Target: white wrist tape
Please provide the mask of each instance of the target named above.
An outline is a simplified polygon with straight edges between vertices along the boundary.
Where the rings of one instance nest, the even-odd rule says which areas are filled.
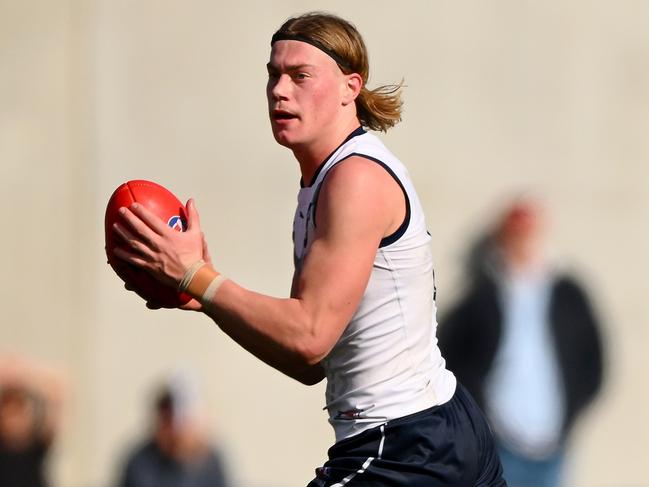
[[[189,267],[186,271],[178,286],[178,291],[183,292],[187,291],[188,286],[199,269],[203,267],[206,263],[201,259],[196,262]]]
[[[204,292],[201,298],[201,304],[205,307],[211,306],[212,301],[216,293],[221,286],[227,279],[226,277],[219,273],[210,283]]]

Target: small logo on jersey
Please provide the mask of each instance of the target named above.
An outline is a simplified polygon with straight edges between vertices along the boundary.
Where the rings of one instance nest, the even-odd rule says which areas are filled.
[[[361,417],[363,412],[367,409],[358,408],[354,408],[354,409],[346,411],[339,411],[335,417],[335,419],[350,420],[357,419]]]
[[[186,230],[186,223],[180,216],[176,215],[170,218],[167,223],[169,227],[177,231],[182,232]]]

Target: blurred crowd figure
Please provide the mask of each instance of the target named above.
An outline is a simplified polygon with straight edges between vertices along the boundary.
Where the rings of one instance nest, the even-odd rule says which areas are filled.
[[[0,487],[51,487],[47,469],[46,460],[59,428],[65,385],[64,376],[60,371],[27,358],[15,355],[0,355]]]
[[[562,485],[569,436],[575,421],[601,389],[603,371],[602,341],[599,324],[586,292],[573,276],[558,269],[546,252],[547,215],[543,204],[536,198],[523,197],[515,200],[504,212],[492,231],[476,244],[468,262],[469,286],[467,291],[448,313],[440,319],[439,342],[448,366],[479,402],[489,419],[497,441],[506,479],[510,487],[557,487]]]
[[[219,451],[210,444],[205,420],[194,384],[182,377],[177,377],[161,387],[152,406],[152,430],[149,436],[131,452],[126,460],[120,480],[119,487],[224,487],[228,486],[224,464]]]

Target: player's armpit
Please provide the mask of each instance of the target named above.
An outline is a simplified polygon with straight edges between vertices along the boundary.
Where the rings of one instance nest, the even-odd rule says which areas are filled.
[[[322,381],[325,377],[325,373],[322,365],[319,363],[308,367],[302,370],[295,370],[291,377],[300,382],[306,385],[314,385]]]

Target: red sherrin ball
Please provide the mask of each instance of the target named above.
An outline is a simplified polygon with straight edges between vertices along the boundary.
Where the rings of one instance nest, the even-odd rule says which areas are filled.
[[[119,208],[124,207],[129,207],[136,202],[145,206],[154,213],[169,226],[179,231],[184,231],[186,227],[186,216],[185,207],[175,195],[159,184],[144,180],[131,180],[119,186],[112,195],[107,205],[105,216],[105,248],[109,263],[121,279],[131,287],[142,297],[148,301],[167,308],[174,308],[186,303],[191,299],[189,296],[159,282],[146,272],[116,257],[113,253],[113,248],[125,245],[112,227],[115,221],[127,225],[119,215]]]

